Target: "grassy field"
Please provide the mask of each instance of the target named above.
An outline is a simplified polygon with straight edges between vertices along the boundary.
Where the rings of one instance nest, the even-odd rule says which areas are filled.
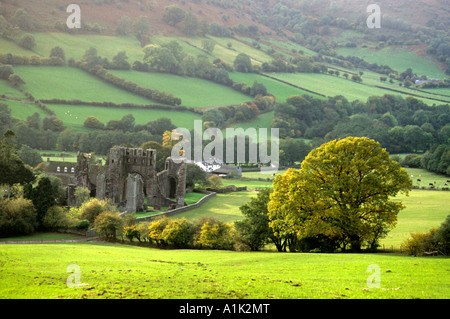
[[[234,192],[236,193],[222,194],[218,194],[214,197],[209,199],[198,208],[177,215],[177,218],[185,217],[190,220],[196,220],[202,217],[212,217],[227,222],[232,222],[244,218],[238,208],[248,202],[257,193],[251,192]]]
[[[31,51],[21,52],[19,46],[12,44],[8,47],[0,50],[0,52],[14,52],[23,55],[36,55],[48,57],[53,47],[60,46],[65,52],[66,59],[74,58],[76,60],[82,58],[86,50],[91,47],[96,48],[99,56],[105,57],[110,60],[120,51],[125,51],[131,64],[137,60],[142,60],[143,56],[143,52],[139,42],[134,36],[116,36],[94,35],[89,35],[85,34],[81,35],[55,32],[48,32],[46,33],[32,33],[36,41],[36,47]]]
[[[448,298],[450,291],[449,258],[412,257],[378,254],[299,254],[267,252],[244,252],[188,250],[163,250],[116,244],[96,243],[5,245],[0,247],[0,298],[41,299],[120,299],[124,298],[143,299],[202,299],[206,298],[237,299],[299,299],[303,298],[328,299],[377,299]],[[367,273],[368,265],[380,266],[380,288],[368,288],[367,281],[371,273]],[[68,288],[67,281],[72,274],[70,265],[77,265],[80,270],[80,288]]]
[[[320,74],[298,73],[294,74],[284,73],[270,73],[271,76],[278,79],[298,86],[308,90],[330,96],[343,95],[350,101],[356,100],[367,101],[368,97],[373,96],[381,96],[385,94],[394,94],[401,95],[405,98],[411,93],[401,94],[384,89],[375,87],[373,83],[369,85],[364,83],[364,76],[363,79],[363,83],[357,83],[342,77],[332,76],[325,74]],[[425,103],[430,105],[440,103],[438,102],[424,98],[416,97]]]
[[[2,103],[6,104],[11,111],[11,116],[19,119],[26,120],[26,118],[37,112],[38,113],[40,114],[41,119],[49,115],[39,108],[33,103],[21,102],[22,101],[12,100],[6,100],[0,99],[0,103]]]
[[[394,247],[398,249],[404,240],[408,238],[411,232],[425,232],[434,227],[438,228],[441,224],[450,213],[450,192],[446,191],[412,190],[408,197],[402,194],[397,196],[396,200],[401,200],[406,208],[399,213],[397,225],[380,243],[388,248]]]
[[[174,125],[185,128],[192,129],[194,125],[194,120],[202,119],[200,115],[186,111],[174,111],[151,109],[104,107],[91,106],[63,105],[50,105],[49,103],[48,108],[54,111],[56,115],[62,119],[66,128],[77,129],[83,129],[83,122],[87,116],[96,116],[100,121],[106,125],[107,122],[114,119],[121,119],[123,116],[131,113],[135,118],[135,124],[145,124],[151,121],[164,117],[170,118]]]
[[[337,53],[344,56],[358,56],[370,63],[376,63],[380,65],[387,65],[400,73],[411,67],[418,76],[426,75],[430,78],[437,78],[441,79],[446,78],[445,72],[438,67],[440,66],[429,57],[422,56],[418,55],[409,48],[406,47],[402,48],[396,48],[388,47],[380,50],[376,50],[372,48],[340,48],[336,49]]]
[[[7,80],[0,79],[0,95],[4,95],[9,98],[12,98],[21,99],[25,98],[24,94],[15,88],[12,87]]]
[[[314,94],[286,84],[264,76],[252,73],[245,73],[233,72],[229,74],[233,81],[240,83],[243,82],[249,86],[253,85],[254,81],[261,83],[266,87],[268,92],[274,95],[278,102],[285,102],[287,98],[288,98],[294,95],[301,95],[306,94],[311,95],[317,98],[324,98],[319,95]]]
[[[122,298],[145,299],[202,299],[207,298],[218,299],[299,299],[303,298],[326,299],[446,299],[450,294],[450,259],[441,257],[411,257],[395,254],[331,254],[277,253],[272,251],[254,252],[245,252],[202,250],[165,250],[117,244],[89,242],[83,243],[23,244],[0,245],[0,299],[18,298],[51,299],[117,299]],[[395,249],[411,232],[424,231],[439,226],[448,214],[449,192],[414,190],[409,197],[400,196],[407,208],[400,213],[397,226],[382,243],[388,250],[392,245]],[[250,192],[240,192],[215,196],[197,209],[178,215],[193,220],[206,216],[214,217],[229,223],[242,218],[239,207],[257,194]],[[80,288],[68,288],[66,281],[71,273],[67,271],[67,267],[74,264],[80,267]],[[369,265],[380,266],[380,288],[369,288],[366,283],[370,274],[367,270]],[[34,240],[48,240],[61,239],[61,234],[39,234]],[[24,237],[13,240],[28,240]]]
[[[36,99],[53,99],[53,98],[70,100],[75,99],[90,102],[105,102],[145,104],[160,104],[153,101],[120,89],[93,76],[76,68],[64,67],[52,67],[42,66],[38,67],[26,66],[15,66],[14,70],[26,83],[23,87],[25,91],[30,92]]]
[[[234,104],[239,104],[251,100],[252,98],[228,87],[206,80],[196,78],[184,77],[170,74],[156,73],[151,73],[132,71],[110,71],[119,76],[142,86],[170,93],[182,99],[182,105],[186,106],[197,107],[225,105]]]

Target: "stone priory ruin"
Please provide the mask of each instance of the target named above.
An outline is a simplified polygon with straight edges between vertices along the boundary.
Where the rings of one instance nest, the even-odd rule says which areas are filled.
[[[91,191],[91,196],[101,199],[107,199],[122,208],[128,213],[134,213],[138,211],[145,211],[149,205],[158,210],[164,205],[172,209],[185,206],[184,196],[186,191],[186,165],[182,163],[175,163],[170,157],[165,160],[165,169],[161,172],[156,173],[156,151],[150,149],[146,150],[137,148],[113,147],[109,153],[107,162],[104,166],[101,160],[96,164],[91,163],[89,154],[79,152],[77,156],[77,164],[75,170],[76,185],[71,187],[85,187]]]

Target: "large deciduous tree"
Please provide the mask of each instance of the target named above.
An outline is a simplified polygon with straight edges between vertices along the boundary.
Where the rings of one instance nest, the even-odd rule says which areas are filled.
[[[409,176],[397,163],[389,158],[389,153],[373,140],[366,138],[350,137],[340,140],[333,140],[311,151],[302,163],[302,168],[298,170],[290,169],[284,175],[275,177],[274,190],[268,205],[270,224],[277,236],[295,234],[298,239],[313,238],[325,238],[332,241],[344,249],[350,244],[352,251],[359,251],[363,245],[373,248],[377,246],[378,240],[387,234],[390,229],[395,226],[398,214],[404,207],[400,201],[391,199],[400,192],[407,193],[412,186]]]

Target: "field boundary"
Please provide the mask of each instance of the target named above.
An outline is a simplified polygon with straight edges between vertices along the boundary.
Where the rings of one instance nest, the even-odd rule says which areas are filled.
[[[266,77],[284,84],[291,86],[295,88],[300,89],[313,94],[324,97],[328,97],[326,95],[310,90],[309,90],[305,88],[300,87],[291,83],[277,78],[266,74],[264,73],[260,73],[261,76]]]
[[[413,96],[425,99],[436,101],[444,103],[449,103],[449,101],[442,100],[437,98],[429,97],[425,97],[417,94],[411,93],[409,93],[402,91],[394,89],[381,86],[377,85],[374,86],[374,87],[390,91],[411,96]]]
[[[54,99],[41,99],[40,102],[47,104],[65,105],[78,106],[85,106],[106,107],[128,109],[134,109],[132,108],[141,109],[159,110],[174,111],[182,111],[191,112],[195,114],[202,115],[203,111],[197,108],[186,106],[159,105],[157,104],[142,104],[126,103],[104,102],[86,101],[76,100]]]
[[[36,244],[55,243],[71,243],[88,241],[95,240],[98,238],[96,237],[87,237],[83,238],[67,240],[41,240],[21,241],[0,241],[0,244]]]

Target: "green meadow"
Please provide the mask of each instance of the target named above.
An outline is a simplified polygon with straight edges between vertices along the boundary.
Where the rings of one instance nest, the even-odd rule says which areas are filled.
[[[247,84],[248,86],[252,86],[255,81],[264,85],[269,93],[273,94],[278,102],[284,102],[290,97],[296,95],[301,95],[306,94],[314,96],[316,98],[323,98],[322,96],[315,94],[281,82],[258,74],[250,73],[246,73],[232,72],[229,77],[234,81],[239,83],[243,82]],[[297,86],[304,87],[299,85]]]
[[[76,99],[87,102],[103,102],[130,103],[146,105],[147,104],[159,104],[151,100],[128,92],[120,89],[93,76],[79,69],[68,67],[60,67],[42,66],[38,67],[26,66],[14,66],[14,72],[20,76],[26,83],[23,87],[24,90],[31,93],[36,99],[62,99],[71,100]]]
[[[16,118],[25,120],[28,117],[32,115],[37,112],[38,114],[39,112],[41,119],[49,115],[44,112],[44,111],[37,107],[34,103],[18,101],[16,100],[6,100],[0,99],[0,103],[2,103],[6,104],[11,111],[11,116]]]
[[[162,250],[126,245],[95,242],[91,243],[17,244],[0,246],[0,297],[7,299],[123,299],[202,299],[206,298],[235,299],[413,299],[446,299],[450,293],[450,259],[435,257],[406,257],[393,254],[313,254],[262,252],[247,252],[196,250]],[[367,270],[370,265],[377,265],[380,269],[380,288],[368,287],[368,279],[372,272]],[[76,288],[69,288],[67,282],[73,270],[73,264],[79,267],[80,285]]]
[[[299,86],[299,87],[329,96],[343,95],[350,101],[356,100],[365,101],[371,96],[381,96],[385,94],[395,94],[402,95],[405,99],[409,94],[407,93],[400,93],[394,92],[380,88],[370,85],[364,83],[364,76],[361,84],[342,77],[333,76],[325,74],[320,74],[298,73],[294,74],[288,73],[270,73],[271,76],[280,80]],[[438,103],[438,102],[424,98],[417,97],[417,98],[430,105]]]
[[[186,111],[173,111],[153,109],[129,108],[107,107],[80,105],[50,105],[46,106],[53,111],[63,122],[66,128],[77,129],[84,129],[83,126],[84,121],[87,116],[96,116],[100,121],[106,125],[107,122],[114,119],[121,119],[124,115],[131,114],[135,117],[135,124],[145,124],[149,122],[163,117],[170,118],[172,123],[178,127],[192,129],[194,125],[194,120],[202,119],[200,115]]]
[[[186,77],[169,74],[159,73],[154,73],[131,71],[117,71],[110,71],[116,75],[142,86],[170,93],[182,99],[182,105],[194,107],[217,106],[235,104],[239,104],[251,100],[252,98],[228,87],[209,81],[197,78]]]
[[[404,240],[406,240],[412,232],[425,232],[433,228],[438,228],[448,215],[450,215],[450,191],[417,190],[412,190],[407,197],[403,194],[396,196],[396,200],[402,201],[406,208],[399,213],[396,227],[390,231],[388,235],[379,244],[385,245],[386,249],[390,248],[399,249]]]
[[[216,196],[209,199],[197,208],[177,215],[177,217],[184,217],[190,220],[196,220],[202,217],[212,217],[225,222],[232,222],[244,218],[238,208],[248,202],[253,197],[257,194],[253,192],[233,192],[235,193],[223,194],[217,194]]]
[[[24,94],[15,88],[11,86],[7,80],[0,80],[0,95],[5,95],[5,97],[16,99],[21,99],[25,98]]]
[[[395,48],[388,47],[377,50],[370,48],[340,48],[336,49],[337,53],[344,56],[358,56],[370,63],[376,63],[380,65],[387,65],[401,73],[411,67],[418,76],[425,75],[429,78],[437,78],[441,79],[446,78],[445,72],[439,68],[439,65],[429,57],[419,55],[405,47]]]
[[[64,51],[67,59],[72,58],[76,60],[82,58],[87,49],[91,47],[96,48],[99,56],[111,59],[120,51],[125,51],[131,64],[137,60],[142,60],[144,54],[138,40],[133,36],[114,36],[87,34],[80,35],[55,32],[49,32],[47,33],[32,33],[36,41],[36,46],[33,50],[33,55],[45,56],[49,56],[52,48],[57,46],[61,47]],[[30,55],[29,50],[26,55]]]

